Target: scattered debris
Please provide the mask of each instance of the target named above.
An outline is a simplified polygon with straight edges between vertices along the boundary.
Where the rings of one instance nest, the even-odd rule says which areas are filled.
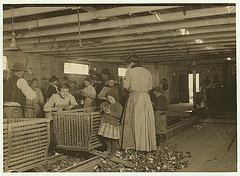
[[[177,149],[177,144],[176,144],[171,148],[176,149]]]
[[[185,157],[187,158],[191,158],[191,154],[188,150],[188,153],[187,151]]]
[[[42,165],[35,168],[30,171],[32,172],[58,172],[71,166],[77,165],[77,164],[82,162],[88,158],[82,156],[81,154],[77,153],[74,156],[70,155],[66,155],[66,157],[64,157],[64,159],[56,161],[57,162]],[[60,155],[59,153],[55,152],[54,155],[55,156]]]
[[[134,149],[128,150],[118,151],[115,157],[121,159],[125,161],[131,162],[135,164],[135,167],[131,168],[127,167],[122,164],[118,164],[108,159],[106,159],[100,158],[97,165],[94,167],[94,171],[97,172],[173,172],[188,166],[188,160],[184,160],[183,153],[179,151],[173,150],[169,150],[166,146],[164,150],[159,150],[151,152],[144,152],[133,150]],[[188,156],[191,153],[189,152]]]
[[[188,161],[186,158],[191,158],[191,153],[188,151],[184,154],[183,152],[176,150],[178,144],[175,144],[172,150],[165,147],[165,148],[150,152],[137,151],[132,149],[128,150],[118,150],[113,158],[104,157],[100,157],[97,164],[93,169],[94,172],[174,172],[183,168],[188,167]],[[56,162],[43,165],[32,170],[32,172],[58,172],[72,166],[76,165],[81,162],[87,159],[80,154],[82,153],[74,153],[76,154],[67,156],[62,160]],[[121,160],[129,164],[125,164],[121,162],[117,162],[117,160]],[[103,155],[104,152],[96,151],[98,153]],[[54,155],[59,155],[59,153],[55,153]]]
[[[192,127],[197,128],[201,127],[199,126],[201,125],[195,125]]]

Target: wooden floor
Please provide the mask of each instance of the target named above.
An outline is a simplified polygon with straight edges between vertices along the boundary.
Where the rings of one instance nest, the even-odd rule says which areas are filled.
[[[236,134],[237,124],[209,123],[202,123],[197,126],[193,127],[182,133],[170,139],[167,143],[169,148],[177,144],[177,149],[183,152],[191,152],[191,158],[187,158],[189,165],[187,168],[183,168],[180,172],[236,172],[237,168],[237,144],[236,137],[231,147],[228,152],[228,148],[230,145],[232,140]]]

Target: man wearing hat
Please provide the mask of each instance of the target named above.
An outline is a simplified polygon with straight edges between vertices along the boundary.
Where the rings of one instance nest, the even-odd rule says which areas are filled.
[[[24,64],[20,62],[16,62],[13,66],[12,71],[13,71],[13,75],[7,80],[6,80],[4,84],[3,95],[4,105],[3,103],[4,118],[22,118],[25,116],[27,104],[29,105],[34,98],[36,98],[36,94],[34,90],[30,88],[26,80],[23,78],[25,74],[26,70]]]
[[[62,85],[62,86],[66,87],[71,88],[69,78],[67,76],[63,76]]]
[[[101,79],[102,78],[104,86],[105,85],[107,85],[108,76],[111,75],[109,71],[110,70],[106,68],[104,69],[103,69],[101,74],[100,75]]]

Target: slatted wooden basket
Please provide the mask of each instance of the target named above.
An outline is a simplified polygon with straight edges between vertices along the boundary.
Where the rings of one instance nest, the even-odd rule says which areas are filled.
[[[20,172],[28,170],[42,164],[46,161],[47,157],[50,138],[50,119],[40,118],[21,118],[19,119],[3,119],[3,161],[4,171],[7,172],[12,170],[15,171]]]
[[[57,141],[57,148],[66,149],[64,150],[83,151],[88,151],[101,146],[102,144],[97,133],[98,131],[99,126],[101,117],[101,115],[99,111],[91,112],[84,112],[81,110],[79,111],[75,111],[52,113],[53,123],[55,133]]]

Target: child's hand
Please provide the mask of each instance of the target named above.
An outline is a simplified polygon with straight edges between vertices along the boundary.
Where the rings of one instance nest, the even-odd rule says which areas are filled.
[[[64,110],[62,109],[64,108],[60,107],[55,109],[57,110],[55,111],[60,112]]]

